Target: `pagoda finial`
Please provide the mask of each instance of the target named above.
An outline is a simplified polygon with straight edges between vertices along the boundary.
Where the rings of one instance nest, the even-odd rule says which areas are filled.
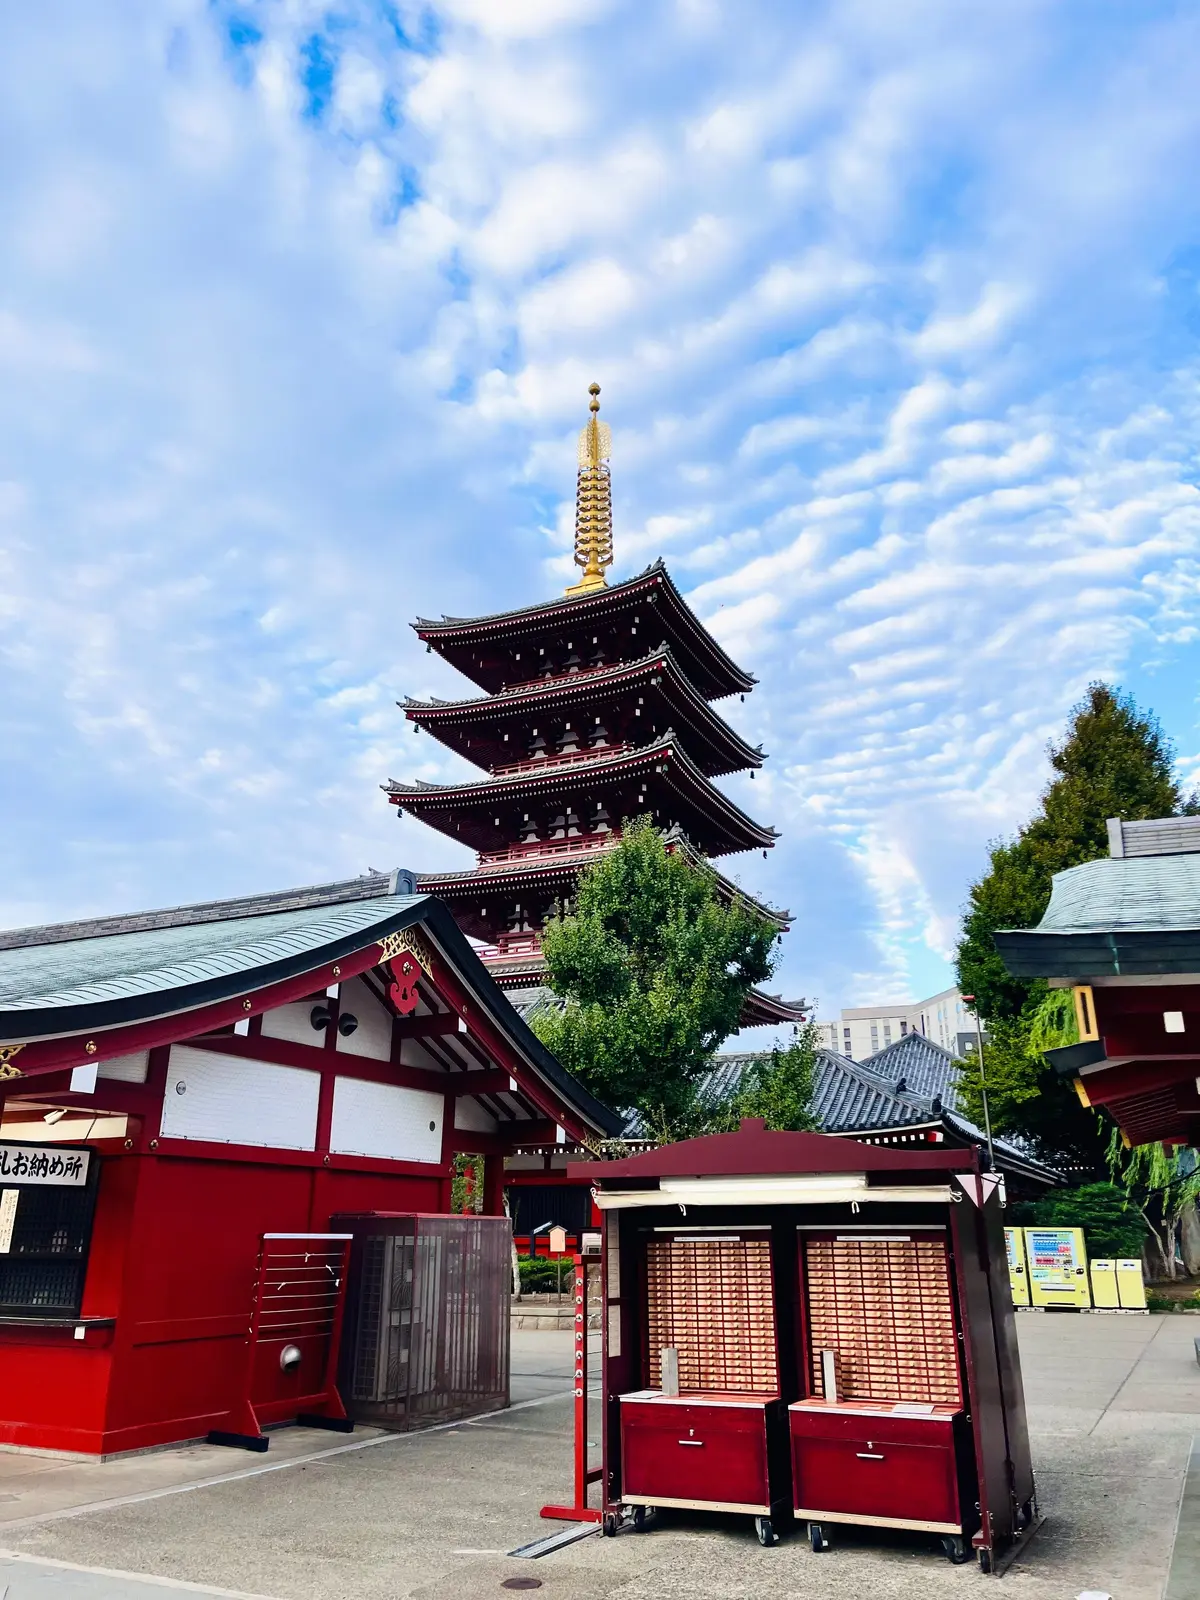
[[[574,560],[584,570],[580,581],[566,590],[567,595],[584,594],[607,586],[604,569],[612,563],[612,529],[611,488],[608,462],[611,454],[611,429],[598,419],[600,386],[594,383],[589,386],[591,416],[579,436],[576,522]]]

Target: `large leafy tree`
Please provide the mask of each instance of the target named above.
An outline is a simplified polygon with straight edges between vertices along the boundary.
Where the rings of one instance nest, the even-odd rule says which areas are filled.
[[[744,901],[723,902],[714,871],[667,847],[663,834],[644,817],[627,824],[617,848],[581,876],[572,909],[559,911],[545,924],[543,942],[549,985],[564,1004],[539,1010],[530,1021],[541,1039],[589,1088],[610,1105],[637,1110],[664,1132],[688,1131],[697,1114],[696,1089],[720,1044],[737,1028],[747,990],[771,976],[779,931]]]
[[[1072,1089],[1046,1065],[1042,1051],[1074,1039],[1071,1011],[1061,995],[1048,994],[1045,983],[1020,981],[1008,975],[991,936],[997,929],[1036,926],[1047,907],[1054,873],[1108,853],[1107,820],[1161,817],[1196,808],[1194,799],[1185,802],[1173,774],[1173,752],[1153,715],[1140,711],[1132,698],[1102,683],[1093,683],[1073,712],[1064,738],[1048,752],[1055,775],[1041,799],[1039,810],[1011,841],[993,845],[987,872],[972,886],[957,952],[958,985],[975,998],[980,1013],[987,1019],[992,1043],[984,1050],[989,1102],[996,1130],[1023,1132],[1046,1159],[1098,1176],[1104,1172],[1108,1132],[1093,1113],[1082,1107]],[[968,1114],[981,1114],[977,1068],[966,1067],[959,1082]]]

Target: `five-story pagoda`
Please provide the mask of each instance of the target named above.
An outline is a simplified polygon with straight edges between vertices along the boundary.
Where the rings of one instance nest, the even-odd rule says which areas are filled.
[[[612,558],[610,428],[599,420],[599,386],[591,385],[590,419],[580,434],[575,553],[583,577],[557,600],[492,616],[416,621],[417,635],[485,692],[459,701],[404,701],[407,718],[481,769],[484,776],[461,784],[386,784],[390,802],[477,851],[476,866],[457,872],[419,875],[420,888],[446,899],[465,934],[484,942],[481,954],[499,983],[509,988],[532,987],[544,981],[539,932],[556,902],[568,900],[581,870],[614,846],[623,819],[648,814],[684,851],[712,858],[772,845],[778,834],[743,813],[711,780],[721,775],[762,766],[762,750],[748,745],[713,708],[713,701],[748,692],[756,681],[733,662],[687,606],[660,560],[630,581],[610,586],[604,573]],[[745,1024],[797,1021],[804,1007],[755,992],[744,1016]],[[751,902],[783,930],[788,916]],[[724,893],[750,899],[721,878]]]

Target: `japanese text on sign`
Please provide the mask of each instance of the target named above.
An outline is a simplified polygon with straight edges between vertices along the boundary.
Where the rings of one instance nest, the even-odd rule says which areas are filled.
[[[67,1150],[29,1145],[0,1144],[0,1181],[36,1184],[82,1187],[87,1181],[90,1155],[87,1151]]]
[[[0,1254],[8,1254],[11,1248],[19,1197],[19,1191],[14,1188],[0,1191]]]

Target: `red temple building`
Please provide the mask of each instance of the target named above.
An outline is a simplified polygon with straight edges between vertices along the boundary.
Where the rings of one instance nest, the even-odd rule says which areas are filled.
[[[597,418],[599,386],[592,385],[591,418],[580,434],[575,559],[584,574],[561,598],[492,616],[416,621],[417,635],[483,692],[460,700],[405,701],[407,719],[479,768],[481,776],[456,784],[387,784],[390,803],[476,851],[476,863],[457,872],[419,875],[420,889],[446,900],[464,933],[483,944],[480,953],[497,982],[510,992],[542,984],[541,929],[556,903],[569,900],[581,870],[613,848],[625,819],[648,814],[680,850],[707,860],[773,846],[778,834],[742,811],[713,781],[726,774],[760,768],[764,758],[714,708],[713,703],[750,692],[756,681],[728,656],[683,600],[661,560],[629,581],[609,586],[604,570],[612,561],[610,429]],[[754,991],[743,1016],[744,1026],[803,1020],[804,1005]],[[760,904],[723,876],[721,892],[748,902],[783,931],[788,915]]]
[[[1079,1042],[1046,1052],[1047,1059],[1061,1075],[1072,1080],[1082,1105],[1107,1110],[1128,1144],[1195,1145],[1200,1139],[1200,816],[1178,816],[1144,820],[1108,820],[1110,856],[1081,864],[1054,875],[1049,905],[1036,928],[998,931],[993,938],[1009,973],[1023,980],[1040,978],[1073,992]]]

